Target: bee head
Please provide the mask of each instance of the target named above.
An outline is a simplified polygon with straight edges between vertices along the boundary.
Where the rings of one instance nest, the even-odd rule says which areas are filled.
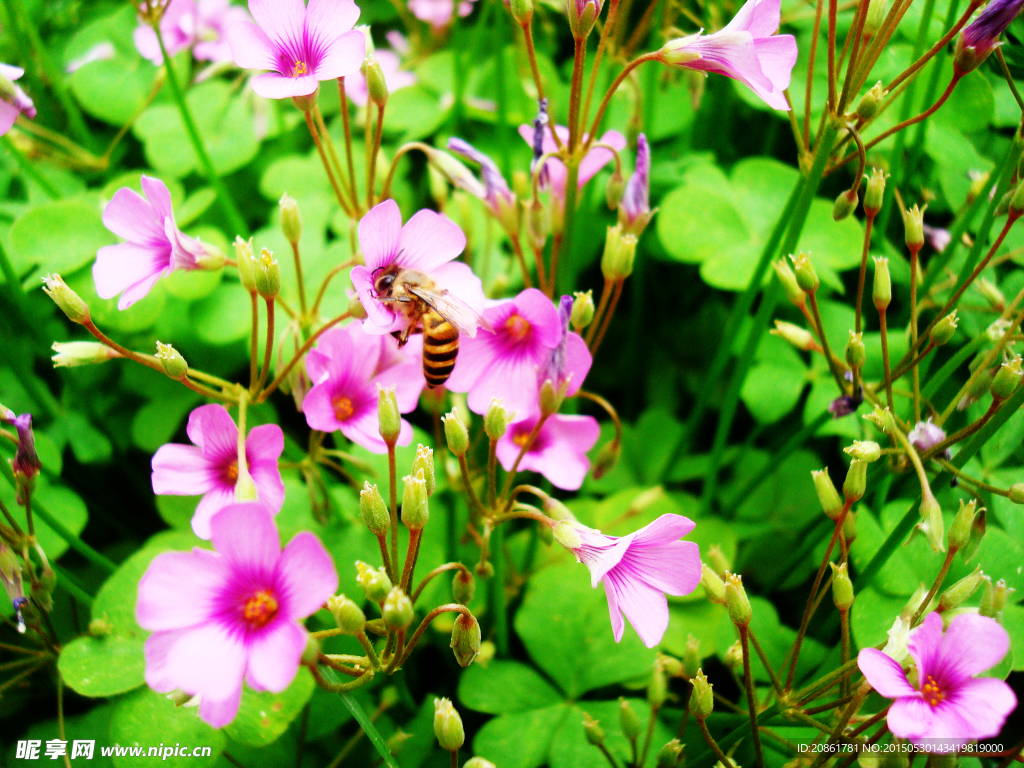
[[[389,296],[396,276],[393,272],[386,271],[387,268],[382,267],[377,269],[373,272],[374,288],[378,297],[383,296]]]

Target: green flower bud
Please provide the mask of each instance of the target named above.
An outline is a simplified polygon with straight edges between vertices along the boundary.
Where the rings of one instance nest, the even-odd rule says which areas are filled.
[[[1001,401],[1010,397],[1018,387],[1024,374],[1022,370],[1022,358],[1018,355],[1008,362],[1001,365],[996,373],[991,386],[991,392],[994,400]]]
[[[43,290],[58,306],[71,321],[78,324],[85,324],[91,321],[90,311],[87,304],[65,282],[59,274],[48,274],[42,278],[44,285]]]
[[[665,671],[660,661],[656,660],[653,665],[652,676],[647,692],[648,701],[654,709],[660,708],[664,703],[667,698],[668,692],[668,683]]]
[[[484,417],[484,424],[485,432],[491,441],[498,441],[503,437],[515,413],[510,413],[503,408],[501,398],[493,398]]]
[[[625,181],[620,171],[616,169],[609,180],[606,189],[606,201],[609,209],[614,211],[618,208],[623,196],[625,188]]]
[[[319,84],[312,94],[300,96],[292,96],[292,104],[298,109],[303,112],[311,112],[317,105],[319,93]]]
[[[866,350],[862,338],[863,333],[855,333],[852,329],[849,333],[849,338],[845,353],[846,360],[852,369],[857,370],[861,368],[866,360]]]
[[[670,677],[682,677],[684,670],[683,663],[675,657],[659,653],[658,662],[666,675]]]
[[[634,742],[639,738],[641,731],[641,724],[635,712],[629,703],[625,698],[619,697],[620,726],[623,733],[629,741]]]
[[[984,508],[980,508],[973,522],[967,544],[960,551],[965,563],[970,561],[973,558],[983,539],[987,528],[987,512]]]
[[[843,527],[843,532],[848,544],[852,543],[856,538],[857,534],[856,513],[851,510],[847,514],[844,520]]]
[[[495,764],[479,756],[475,756],[463,764],[463,768],[498,768]]]
[[[715,573],[724,578],[727,572],[731,570],[731,564],[724,554],[720,546],[718,544],[709,546],[706,552],[706,557]]]
[[[410,531],[423,529],[429,518],[429,511],[427,499],[426,483],[421,470],[416,472],[416,476],[407,476],[403,478],[404,486],[402,502],[401,517],[403,523]]]
[[[922,209],[916,204],[903,212],[903,217],[905,232],[905,243],[911,251],[915,251],[921,248],[924,243],[923,224],[923,216],[926,209],[927,205]]]
[[[877,215],[881,208],[883,203],[887,174],[879,168],[873,168],[867,182],[864,200],[864,209],[866,214],[870,216]]]
[[[737,639],[726,651],[723,657],[723,662],[731,669],[735,671],[741,670],[743,665],[743,651],[740,643]]]
[[[102,616],[93,618],[88,625],[88,634],[93,637],[99,638],[107,636],[112,633],[114,628],[106,613]]]
[[[863,35],[867,37],[871,37],[875,35],[882,25],[886,16],[888,3],[887,0],[869,0],[868,8],[863,29]]]
[[[473,599],[475,592],[475,580],[472,574],[468,570],[458,569],[455,574],[452,584],[452,590],[453,598],[456,602],[467,606]]]
[[[1008,208],[1009,212],[1016,216],[1020,216],[1024,211],[1024,182],[1021,182],[1013,192],[1012,196],[1009,202]]]
[[[727,609],[731,620],[738,627],[745,627],[749,625],[752,615],[752,609],[739,575],[730,573],[725,579],[725,593]]]
[[[460,716],[449,699],[441,698],[434,701],[435,708],[434,721],[434,733],[441,748],[454,753],[461,748],[465,740],[464,728]]]
[[[600,746],[604,744],[605,738],[605,734],[598,721],[592,718],[589,714],[584,712],[583,726],[586,738],[589,743],[594,746]]]
[[[469,666],[479,653],[481,646],[481,630],[477,619],[471,615],[460,614],[455,620],[450,645],[459,664],[464,668]]]
[[[849,502],[856,502],[862,498],[866,489],[866,480],[867,462],[862,460],[854,459],[849,468],[844,483],[843,489],[845,499]]]
[[[404,630],[411,624],[414,617],[413,605],[408,595],[398,587],[393,587],[388,593],[385,600],[382,613],[386,626],[391,630]]]
[[[986,584],[979,610],[980,615],[1001,620],[1004,607],[1010,594],[1016,590],[1008,587],[1005,580],[1001,579],[994,584],[986,576]]]
[[[790,254],[798,286],[806,293],[815,293],[820,284],[820,281],[810,261],[809,254],[802,252],[795,256]]]
[[[687,679],[692,679],[699,672],[702,662],[702,654],[700,648],[700,641],[690,633],[687,638],[683,661],[684,674]],[[723,600],[724,598],[724,584],[723,586]]]
[[[1013,504],[1024,505],[1024,481],[1012,484],[1008,490],[1008,497]]]
[[[800,308],[806,306],[806,296],[797,282],[796,276],[789,264],[785,259],[781,259],[772,263],[776,274],[783,288],[788,300],[796,307]]]
[[[891,411],[887,408],[883,408],[876,406],[871,414],[867,414],[863,417],[872,423],[880,430],[886,434],[892,434],[895,429],[895,423]]]
[[[365,63],[365,75],[368,93],[368,100],[379,108],[383,108],[387,103],[389,96],[389,92],[383,72],[379,62],[375,56],[370,56]]]
[[[251,237],[248,241],[243,240],[240,236],[237,236],[233,244],[236,252],[236,262],[239,273],[240,281],[243,287],[251,293],[255,293],[256,289],[253,267],[253,261],[254,257],[252,245],[253,241]]]
[[[844,449],[847,454],[856,459],[869,463],[876,461],[881,455],[881,447],[877,442],[869,441],[856,441],[851,445]]]
[[[937,322],[930,332],[930,339],[932,343],[938,346],[948,343],[954,335],[958,325],[957,311],[955,310]]]
[[[535,199],[526,209],[526,216],[527,232],[534,244],[535,248],[542,248],[548,237],[550,223],[548,217],[547,211],[539,199]]]
[[[713,697],[712,686],[708,681],[702,670],[698,670],[696,675],[691,680],[693,688],[689,701],[689,709],[692,715],[700,720],[704,720],[712,713],[714,701]]]
[[[1015,195],[1015,191],[1013,190],[1008,191],[1001,197],[996,209],[994,216],[997,218],[1007,215],[1010,209],[1010,204]]]
[[[401,428],[401,418],[394,387],[385,388],[378,385],[378,407],[379,433],[387,445],[392,446],[397,442]]]
[[[360,493],[360,510],[363,521],[369,530],[376,536],[382,536],[387,532],[390,526],[390,512],[378,490],[376,485],[372,485],[368,482],[364,482],[364,486]]]
[[[659,752],[656,759],[656,768],[675,768],[679,763],[683,750],[683,746],[678,739],[673,739],[666,743]]]
[[[920,510],[921,521],[916,527],[925,534],[934,551],[939,552],[945,552],[944,533],[944,525],[941,508],[934,496],[929,492],[922,499]]]
[[[879,311],[886,309],[891,301],[891,280],[888,265],[888,259],[884,257],[872,257],[875,264],[872,298],[875,306]]]
[[[724,583],[720,577],[706,564],[702,563],[700,584],[704,589],[706,595],[710,602],[717,604],[726,604],[726,588]]]
[[[187,377],[188,369],[187,363],[181,354],[170,345],[167,345],[157,341],[155,357],[159,360],[166,375],[170,378],[175,380],[182,381]]]
[[[493,564],[489,561],[481,561],[483,562],[478,562],[474,569],[475,572],[478,577],[486,580],[490,578],[494,575],[494,569]]]
[[[788,342],[797,349],[804,351],[812,351],[820,349],[819,345],[812,334],[806,330],[794,324],[782,320],[776,319],[774,322],[776,327],[769,331],[770,334],[781,338]]]
[[[623,233],[620,224],[607,229],[606,241],[601,263],[602,273],[606,279],[614,281],[624,279],[630,275],[632,271],[637,243],[636,235]]]
[[[343,594],[328,598],[327,606],[342,634],[355,636],[363,632],[366,622],[365,615],[360,606]]]
[[[417,452],[412,467],[412,474],[415,475],[421,471],[426,485],[427,497],[431,496],[435,489],[435,476],[433,454],[433,449],[420,444],[417,448]]]
[[[884,88],[881,81],[879,81],[861,97],[856,109],[856,114],[859,120],[868,120],[876,115],[881,104],[888,92]]]
[[[811,472],[816,492],[823,510],[828,517],[834,520],[838,519],[844,507],[844,503],[830,478],[827,468]]]
[[[835,200],[833,208],[833,217],[835,221],[839,221],[848,217],[855,211],[859,201],[859,193],[852,188],[840,193]]]
[[[938,609],[941,612],[957,608],[975,592],[985,578],[979,565],[972,573],[956,582],[940,594]]]
[[[591,471],[591,475],[595,480],[599,480],[616,466],[621,452],[621,445],[618,440],[614,439],[604,445],[599,451]]]
[[[553,529],[553,535],[555,540],[564,547],[570,551],[574,551],[580,547],[582,543],[581,537],[572,523],[567,521],[561,521],[556,524]]]
[[[454,410],[442,417],[447,444],[449,449],[456,457],[463,457],[468,449],[469,443],[468,430],[460,418],[458,410]]]
[[[281,229],[287,241],[293,245],[297,245],[301,237],[302,231],[302,223],[297,202],[295,199],[286,194],[280,198],[279,204],[281,215]]]
[[[844,562],[838,565],[830,562],[833,574],[832,586],[833,600],[836,608],[842,612],[848,611],[854,600],[854,594],[853,585],[848,573],[847,563]]]
[[[592,289],[585,292],[575,292],[570,321],[574,331],[579,332],[589,326],[593,319],[595,312],[595,308]]]
[[[355,562],[358,571],[357,582],[364,591],[369,601],[380,604],[384,602],[391,591],[393,586],[391,581],[383,567],[376,569],[361,561]]]
[[[268,301],[275,299],[280,292],[281,284],[280,268],[278,263],[273,257],[273,252],[263,247],[259,259],[253,261],[253,275],[257,294]]]
[[[529,25],[532,19],[533,13],[533,5],[532,0],[512,0],[510,9],[513,17],[520,26],[525,27]]]
[[[319,640],[311,635],[308,635],[306,645],[300,658],[300,662],[305,665],[312,665],[316,664],[319,658],[321,650],[321,646]]]
[[[102,363],[114,358],[122,357],[119,353],[107,346],[98,342],[83,342],[54,342],[51,348],[56,354],[52,357],[53,367],[72,367]]]
[[[568,4],[568,14],[570,29],[575,40],[580,41],[585,40],[589,35],[594,25],[599,10],[595,0],[587,0],[583,3],[573,2]]]
[[[539,409],[543,417],[548,417],[555,413],[559,410],[564,399],[567,388],[567,381],[557,391],[551,379],[546,379],[541,387],[538,398]]]
[[[976,500],[973,499],[966,503],[961,498],[959,508],[950,527],[947,538],[947,545],[951,551],[957,551],[963,549],[968,543],[976,514]]]

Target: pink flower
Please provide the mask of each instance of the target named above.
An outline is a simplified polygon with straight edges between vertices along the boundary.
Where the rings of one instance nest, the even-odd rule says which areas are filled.
[[[218,404],[209,404],[195,409],[190,415],[186,432],[193,445],[166,444],[157,451],[152,460],[152,482],[154,493],[173,495],[203,495],[191,521],[193,530],[201,539],[211,539],[211,520],[216,513],[234,503],[235,484],[238,478],[237,426],[225,408]],[[278,459],[283,450],[284,441],[282,429],[273,423],[252,428],[246,438],[245,447],[247,467],[257,491],[256,503],[273,515],[280,511],[284,498],[284,487],[278,466]]]
[[[497,217],[501,217],[504,210],[514,206],[515,199],[505,180],[496,164],[491,158],[460,138],[454,137],[449,139],[447,146],[449,150],[469,159],[481,166],[482,187],[466,189],[483,201]]]
[[[231,5],[230,0],[172,0],[167,6],[160,23],[160,31],[168,52],[171,57],[183,50],[193,46],[193,55],[198,61],[230,62],[232,58],[227,39],[227,30],[233,24],[250,20],[249,15],[243,8]],[[134,32],[134,42],[140,54],[157,66],[163,64],[163,58],[155,32],[149,24],[141,23]]]
[[[593,588],[603,581],[608,602],[612,629],[617,643],[622,638],[624,627],[621,612],[625,615],[647,647],[652,648],[660,642],[668,626],[669,616],[666,594],[681,596],[692,592],[700,581],[701,565],[697,543],[678,541],[695,527],[694,522],[681,515],[665,514],[643,528],[624,537],[609,536],[578,524],[572,525],[580,543],[570,548],[580,562],[584,563],[591,572]]]
[[[479,332],[475,338],[461,339],[459,356],[447,386],[452,392],[469,392],[467,400],[470,409],[478,413],[485,413],[493,397],[502,398],[505,409],[518,412],[519,420],[538,413],[538,379],[551,354],[565,341],[565,358],[564,373],[569,382],[567,393],[571,396],[579,389],[589,370],[592,359],[584,341],[575,333],[565,334],[558,311],[540,290],[529,288],[513,299],[496,303],[482,313],[494,330]]]
[[[599,435],[599,426],[597,420],[590,416],[556,414],[548,418],[520,463],[518,469],[537,472],[545,477],[555,486],[564,490],[576,490],[581,487],[591,464],[586,454],[597,442]],[[496,456],[506,471],[510,471],[517,457],[540,416],[535,415],[524,420],[513,423],[496,445]]]
[[[639,236],[651,218],[649,199],[651,156],[648,142],[644,134],[640,132],[637,141],[636,163],[633,173],[626,184],[621,202],[618,209],[618,220],[625,231]]]
[[[0,96],[0,136],[6,134],[11,128],[19,115],[24,114],[31,118],[36,117],[36,110],[33,102],[15,82],[23,76],[24,72],[22,68],[0,63],[0,85],[4,86]]]
[[[385,303],[380,301],[374,287],[377,272],[393,265],[423,273],[433,280],[439,291],[448,291],[476,313],[483,311],[484,299],[481,282],[465,263],[451,263],[465,248],[466,240],[461,228],[447,217],[429,210],[417,211],[403,227],[400,210],[394,200],[389,199],[375,206],[359,222],[358,233],[365,266],[356,266],[351,272],[352,283],[367,314],[363,327],[370,334],[384,334],[403,329],[406,320],[401,314],[397,314]]]
[[[258,94],[267,98],[283,98],[309,95],[317,90],[319,82],[350,75],[359,70],[365,54],[365,38],[362,32],[352,29],[360,14],[353,0],[310,0],[308,7],[300,0],[249,0],[249,9],[256,23],[244,22],[233,24],[228,31],[228,40],[235,63],[242,68],[271,70],[252,79],[252,86]]]
[[[191,46],[196,36],[196,3],[192,0],[171,0],[166,6],[160,21],[160,30],[167,52],[172,57]],[[163,64],[163,57],[155,31],[147,24],[143,22],[135,29],[133,37],[137,49],[142,56],[156,65]]]
[[[42,466],[35,445],[34,432],[32,426],[32,415],[28,412],[19,415],[0,405],[0,422],[14,427],[17,433],[17,443],[14,457],[10,463],[11,469],[16,476],[20,476],[29,483],[40,471]],[[25,500],[21,498],[21,487],[19,486],[17,502],[24,505]]]
[[[435,32],[442,30],[452,22],[455,6],[455,0],[408,0],[408,7],[415,17],[430,24]],[[466,17],[471,13],[475,0],[460,0],[457,7],[459,17]]]
[[[999,663],[1008,651],[1010,643],[1008,633],[994,619],[974,614],[961,614],[952,619],[943,634],[943,619],[933,611],[911,635],[908,649],[916,665],[918,688],[912,686],[900,665],[881,651],[873,648],[862,649],[858,656],[858,665],[872,687],[881,695],[895,700],[888,711],[887,723],[894,736],[910,740],[928,748],[953,746],[997,735],[1010,712],[1016,707],[1016,697],[1008,684],[997,678],[975,676]]]
[[[233,504],[217,514],[210,524],[215,551],[196,548],[191,552],[164,552],[154,559],[139,583],[135,617],[142,628],[153,633],[145,643],[146,683],[159,693],[181,690],[200,699],[199,716],[211,726],[220,728],[234,720],[240,702],[243,678],[253,690],[278,693],[286,689],[295,677],[309,636],[300,621],[317,611],[339,586],[333,560],[313,533],[299,532],[281,552],[279,535],[273,520],[263,507],[252,502]]]
[[[613,152],[608,148],[593,146],[579,164],[577,188],[582,189],[584,185],[614,157]],[[553,198],[564,204],[568,171],[562,161],[557,159],[549,159],[545,161],[544,172],[547,176]],[[551,131],[555,130],[564,145],[568,142],[569,130],[565,126],[546,127],[540,149],[543,154],[558,151]],[[605,144],[619,151],[626,147],[626,138],[614,129],[603,134],[597,143]],[[521,125],[518,130],[523,139],[534,149],[535,129],[533,125]],[[585,133],[581,140],[586,141],[588,137]]]
[[[309,427],[327,432],[340,430],[345,437],[374,453],[386,453],[387,447],[380,435],[378,416],[379,387],[395,387],[399,411],[405,414],[415,409],[425,382],[421,361],[422,337],[413,337],[401,351],[392,337],[368,334],[359,323],[354,323],[324,333],[306,360],[307,371],[314,385],[305,397],[303,408]],[[406,445],[411,442],[413,431],[411,425],[403,419],[398,444]]]
[[[946,434],[942,428],[932,422],[931,416],[926,421],[922,421],[917,423],[907,436],[910,441],[918,450],[925,451],[939,444],[946,438]]]
[[[792,71],[798,52],[794,35],[776,35],[780,21],[780,0],[747,0],[731,22],[718,32],[705,36],[701,32],[667,42],[658,55],[663,63],[700,71],[718,73],[742,82],[773,108],[788,111],[789,107],[783,92],[789,85]]]
[[[393,93],[398,90],[415,84],[417,79],[415,73],[400,69],[401,61],[398,55],[391,51],[379,49],[374,54],[381,67],[389,93]],[[346,96],[358,107],[365,106],[368,100],[368,91],[365,76],[358,70],[345,78],[345,88]]]
[[[938,252],[942,252],[947,247],[951,241],[951,235],[948,229],[932,227],[927,225],[923,225],[923,233],[926,239],[933,249]]]
[[[106,227],[129,242],[100,248],[92,271],[98,295],[104,300],[122,294],[117,308],[124,310],[146,295],[158,280],[174,270],[219,269],[224,259],[219,250],[181,233],[175,222],[169,193],[165,184],[158,179],[142,175],[141,184],[145,198],[129,188],[120,188],[104,209],[103,222]]]

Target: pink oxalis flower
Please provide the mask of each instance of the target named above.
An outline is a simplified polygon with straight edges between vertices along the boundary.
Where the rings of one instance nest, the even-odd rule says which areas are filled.
[[[777,35],[780,21],[780,0],[748,0],[729,24],[717,32],[704,36],[702,32],[669,41],[659,52],[659,59],[664,63],[698,71],[718,73],[741,82],[752,90],[772,108],[789,111],[789,106],[783,92],[789,85],[798,50],[794,35]]]
[[[651,157],[649,145],[644,133],[639,133],[637,140],[636,161],[634,171],[625,186],[622,199],[618,208],[618,220],[624,231],[639,236],[652,217],[649,200]]]
[[[193,445],[166,444],[157,451],[152,460],[152,482],[154,493],[174,495],[202,495],[191,522],[193,530],[201,539],[211,539],[211,519],[221,510],[235,502],[234,492],[239,473],[238,460],[238,432],[236,424],[224,407],[218,404],[209,404],[195,409],[190,415],[186,432]],[[245,442],[246,464],[257,491],[256,503],[273,515],[280,511],[284,498],[284,487],[277,463],[284,446],[283,431],[273,423],[250,429]]]
[[[600,430],[598,422],[594,417],[586,415],[564,415],[555,413],[547,419],[520,463],[519,470],[535,471],[542,475],[555,486],[563,490],[579,490],[591,465],[586,453],[597,443]],[[496,456],[504,469],[509,472],[522,448],[526,443],[539,417],[535,416],[511,424],[496,446]]]
[[[997,736],[1010,712],[1016,707],[1016,698],[1010,686],[1001,679],[975,676],[999,663],[1007,653],[1010,643],[1006,630],[994,619],[974,614],[961,614],[952,619],[943,634],[943,619],[933,611],[912,634],[908,647],[916,666],[917,676],[916,687],[910,683],[900,664],[878,649],[863,648],[858,655],[858,665],[872,687],[881,695],[894,700],[887,715],[888,726],[893,735],[928,747],[960,745],[972,740]]]
[[[605,147],[592,146],[579,164],[577,187],[581,190],[584,185],[614,157],[613,151]],[[568,172],[561,160],[550,158],[545,163],[541,183],[550,186],[552,197],[564,206],[565,194]],[[556,131],[563,145],[567,144],[569,136],[569,129],[561,125],[552,127],[546,125],[540,150],[544,155],[558,150],[551,131]],[[625,137],[617,131],[609,130],[598,139],[597,143],[608,145],[618,151],[623,150],[627,144]],[[535,127],[531,125],[520,125],[519,130],[520,135],[531,147],[535,148]],[[585,133],[581,140],[585,142],[588,137]],[[543,176],[547,177],[546,183]]]
[[[400,69],[401,61],[398,55],[391,51],[378,49],[374,54],[381,68],[389,93],[393,93],[398,90],[414,85],[417,79],[415,73]],[[345,77],[345,94],[358,107],[364,107],[368,101],[368,89],[365,76],[358,70]]]
[[[942,428],[932,422],[931,416],[925,421],[921,421],[917,423],[907,436],[910,441],[918,450],[925,451],[939,444],[946,438],[946,434]]]
[[[307,7],[302,0],[249,0],[249,9],[256,23],[244,22],[234,24],[228,31],[228,40],[235,63],[241,68],[270,70],[253,78],[252,87],[259,95],[269,98],[308,96],[316,91],[320,82],[350,75],[359,70],[365,55],[365,38],[362,32],[352,29],[359,16],[359,9],[352,0],[310,0]]]
[[[19,115],[24,114],[31,119],[37,115],[34,103],[14,81],[20,79],[24,74],[24,70],[18,67],[0,63],[0,107],[0,136],[6,134],[11,128]]]
[[[647,647],[653,648],[660,642],[668,626],[669,613],[666,595],[680,596],[693,592],[700,580],[701,566],[698,544],[678,540],[695,528],[694,522],[679,514],[665,514],[643,528],[623,537],[609,536],[576,523],[560,523],[555,529],[556,537],[590,570],[593,588],[604,582],[615,641],[620,641],[624,631],[623,612]]]
[[[193,46],[193,56],[199,61],[226,62],[231,61],[231,53],[227,41],[227,31],[233,24],[249,20],[249,15],[242,7],[231,5],[230,0],[172,0],[167,6],[160,22],[160,31],[169,55],[173,57],[181,51]],[[137,49],[142,56],[156,65],[162,64],[163,58],[155,31],[148,24],[142,23],[134,31],[134,41]]]
[[[223,263],[223,254],[215,247],[182,233],[175,223],[169,192],[165,184],[158,179],[143,175],[140,180],[145,197],[126,187],[119,189],[103,211],[103,225],[128,242],[100,248],[92,271],[98,295],[105,300],[121,294],[117,308],[124,310],[147,295],[158,280],[174,270],[219,269]]]
[[[338,577],[330,555],[313,533],[299,532],[282,551],[279,536],[271,515],[260,505],[252,502],[231,505],[217,514],[210,524],[215,552],[197,548],[190,552],[165,552],[155,557],[139,584],[135,618],[143,629],[154,632],[145,642],[146,682],[153,689],[162,693],[178,690],[200,698],[199,716],[212,727],[222,727],[235,719],[241,698],[243,678],[253,690],[279,693],[288,687],[296,675],[309,636],[300,621],[317,611],[338,588]]]
[[[374,284],[378,272],[393,265],[425,274],[434,282],[438,291],[448,291],[479,314],[483,310],[484,298],[481,281],[464,262],[452,262],[465,249],[466,239],[460,227],[445,216],[429,210],[420,210],[403,226],[399,206],[390,198],[371,209],[358,223],[358,236],[365,264],[353,268],[351,272],[352,283],[367,314],[362,328],[371,334],[386,334],[404,328],[405,319],[378,299]]]
[[[435,33],[443,30],[450,25],[454,18],[454,14],[457,6],[458,17],[466,17],[472,12],[474,0],[423,0],[408,0],[408,7],[415,17],[430,24],[432,29]]]
[[[359,323],[353,323],[341,328],[332,329],[324,333],[305,361],[312,385],[302,405],[309,427],[329,433],[340,430],[348,439],[374,453],[386,453],[387,447],[380,435],[378,409],[379,387],[394,387],[400,413],[408,413],[415,409],[425,383],[421,361],[422,337],[413,337],[401,351],[393,337],[367,334]],[[398,445],[407,445],[412,441],[413,431],[411,425],[402,419]]]

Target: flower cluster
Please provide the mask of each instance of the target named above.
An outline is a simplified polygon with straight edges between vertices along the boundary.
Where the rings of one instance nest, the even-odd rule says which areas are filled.
[[[249,20],[249,15],[241,7],[232,5],[230,0],[172,0],[164,10],[159,26],[161,36],[168,55],[172,57],[184,50],[192,47],[192,53],[196,60],[217,63],[232,61],[227,39],[227,30],[234,24]],[[135,29],[134,42],[140,54],[157,65],[163,64],[163,55],[155,30],[148,24],[142,23]]]

